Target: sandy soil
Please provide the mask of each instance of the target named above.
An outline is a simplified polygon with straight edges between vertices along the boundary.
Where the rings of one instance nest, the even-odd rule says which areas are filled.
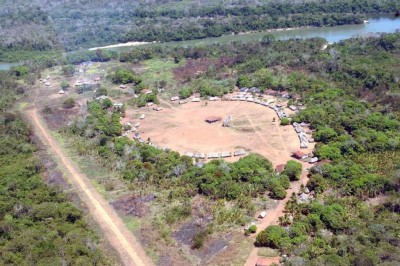
[[[136,46],[140,45],[149,44],[149,42],[128,42],[126,43],[119,43],[114,45],[110,45],[106,46],[98,47],[89,48],[88,50],[106,49],[112,48],[123,47]]]
[[[144,140],[150,138],[151,142],[159,146],[172,149],[181,153],[190,152],[201,152],[206,153],[232,151],[241,147],[249,151],[259,153],[266,157],[275,165],[281,164],[291,159],[291,153],[299,149],[299,140],[292,126],[280,126],[278,118],[273,110],[264,106],[248,102],[218,101],[216,102],[208,102],[207,107],[204,102],[195,103],[191,102],[183,105],[168,104],[162,111],[158,112],[149,107],[138,109],[128,110],[123,122],[140,122],[139,133]],[[219,116],[223,118],[233,115],[233,127],[222,127],[222,121],[210,125],[203,120],[208,116]],[[141,113],[146,115],[142,121],[138,119]],[[231,157],[228,161],[238,160],[238,158]],[[277,121],[272,123],[273,117]]]
[[[105,237],[120,255],[122,263],[125,265],[152,265],[152,263],[140,245],[129,230],[125,226],[117,214],[113,209],[101,196],[96,190],[85,175],[81,173],[71,160],[65,155],[59,146],[43,125],[37,114],[37,109],[33,109],[26,112],[30,119],[30,121],[35,130],[35,133],[42,139],[44,144],[48,146],[51,151],[57,156],[70,174],[70,179],[75,187],[77,188],[82,199],[87,205],[93,218],[101,228]]]

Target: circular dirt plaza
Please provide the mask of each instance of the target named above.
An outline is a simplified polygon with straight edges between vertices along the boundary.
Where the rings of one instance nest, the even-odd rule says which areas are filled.
[[[189,152],[194,153],[198,152],[207,154],[211,153],[232,152],[239,149],[244,149],[248,152],[253,152],[261,154],[267,158],[275,165],[284,163],[291,158],[291,153],[299,149],[299,139],[292,126],[280,126],[278,117],[272,109],[255,103],[235,101],[218,101],[214,102],[190,102],[186,104],[166,107],[161,111],[155,111],[150,107],[128,110],[124,122],[129,121],[133,123],[140,121],[139,133],[141,138],[145,140],[150,139],[152,143],[161,147],[169,148],[182,154]],[[231,127],[222,127],[223,122],[228,116],[232,116]],[[211,123],[206,121],[207,118],[222,118]],[[227,161],[235,161],[239,157],[228,157]],[[146,117],[142,120],[137,119],[142,113]]]

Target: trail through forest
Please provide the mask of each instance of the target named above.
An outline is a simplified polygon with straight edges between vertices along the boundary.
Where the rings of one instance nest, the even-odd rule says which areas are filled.
[[[70,179],[79,192],[80,197],[86,204],[93,218],[102,230],[103,235],[110,243],[120,255],[121,260],[124,265],[135,265],[140,266],[153,264],[131,232],[126,227],[116,212],[100,194],[96,190],[87,177],[82,173],[78,169],[75,165],[64,153],[60,147],[42,123],[38,116],[36,108],[27,111],[28,116],[36,134],[41,138],[43,142],[60,160],[63,166],[67,169]]]
[[[305,170],[310,166],[305,162],[301,162],[303,169],[300,180],[295,182],[291,182],[291,186],[287,191],[286,189],[287,194],[285,199],[281,200],[277,206],[274,209],[267,211],[267,214],[260,224],[257,224],[257,231],[255,235],[267,228],[270,225],[276,225],[279,221],[279,217],[283,216],[284,214],[286,204],[289,200],[293,192],[297,194],[300,190],[301,184],[306,184],[308,180],[308,172]],[[244,266],[252,266],[256,265],[259,256],[257,255],[259,248],[255,247],[250,254]],[[272,257],[267,259],[268,263],[271,264],[275,263],[279,263],[280,257]]]

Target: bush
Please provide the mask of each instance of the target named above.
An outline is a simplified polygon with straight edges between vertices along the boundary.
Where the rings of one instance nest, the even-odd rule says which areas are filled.
[[[111,79],[113,83],[118,84],[123,83],[121,84],[134,83],[138,84],[142,82],[141,78],[137,77],[135,77],[135,75],[131,70],[125,69],[118,69],[115,73],[111,75]]]
[[[101,101],[103,102],[101,104],[103,109],[105,109],[110,108],[113,104],[111,100],[107,98]]]
[[[16,67],[12,67],[11,70],[17,77],[21,77],[25,76],[29,74],[29,68],[26,66],[14,66]]]
[[[67,66],[63,66],[61,70],[63,75],[66,76],[72,76],[75,72],[75,66],[71,65],[65,65]]]
[[[283,174],[288,176],[291,181],[295,181],[300,179],[301,174],[302,170],[302,164],[293,160],[289,160],[287,163],[283,172]]]
[[[280,125],[285,126],[290,124],[290,120],[289,119],[285,117],[286,118],[282,118],[280,124]]]
[[[256,225],[251,225],[248,230],[250,233],[256,233],[257,229]]]
[[[102,87],[100,88],[97,90],[96,89],[95,96],[99,97],[97,96],[102,96],[102,95],[106,96],[108,95],[108,91],[107,88]]]
[[[66,99],[63,103],[63,108],[68,109],[70,109],[74,107],[76,103],[74,99],[73,98],[70,98]]]
[[[280,178],[280,183],[284,189],[289,189],[290,185],[290,180],[288,176],[283,174],[283,176],[281,173]]]
[[[198,249],[202,247],[203,246],[207,236],[207,231],[205,230],[203,230],[195,234],[194,239],[193,237],[192,249]]]
[[[70,85],[67,81],[63,80],[60,84],[61,89],[65,90],[66,89],[70,87]]]
[[[258,246],[262,246],[274,248],[280,248],[286,246],[290,243],[290,239],[287,232],[286,233],[285,229],[279,226],[275,225],[271,225],[257,235],[255,244]]]
[[[193,90],[190,88],[184,88],[180,90],[179,93],[180,98],[183,99],[189,98],[193,93]]]
[[[279,199],[280,200],[285,198],[286,196],[286,191],[282,186],[281,184],[277,183],[275,184],[273,184],[270,189],[270,196],[275,199]]]

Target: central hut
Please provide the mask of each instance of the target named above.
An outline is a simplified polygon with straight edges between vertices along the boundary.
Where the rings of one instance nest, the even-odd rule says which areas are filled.
[[[205,118],[205,122],[210,123],[210,124],[213,123],[217,122],[222,120],[222,118],[217,116],[210,116]]]

